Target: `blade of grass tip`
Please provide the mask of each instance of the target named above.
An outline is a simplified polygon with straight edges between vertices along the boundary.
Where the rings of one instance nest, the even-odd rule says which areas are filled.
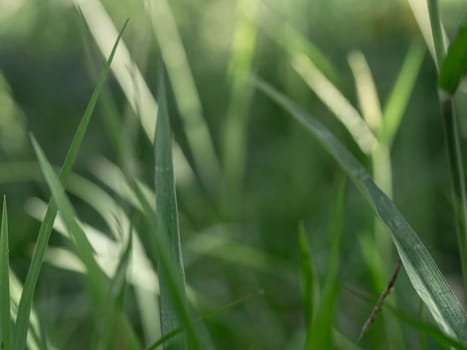
[[[467,72],[467,21],[465,21],[461,28],[460,28],[454,41],[453,41],[441,66],[438,82],[439,88],[450,95],[454,95],[460,82],[463,77]]]
[[[11,345],[11,328],[10,305],[9,266],[8,228],[8,224],[7,207],[6,196],[3,196],[3,202],[2,217],[0,233],[0,349],[9,350]]]
[[[188,339],[191,349],[196,350],[203,350],[212,348],[205,338],[201,336],[199,328],[195,324],[189,313],[186,301],[185,292],[180,284],[179,277],[177,273],[178,266],[174,266],[173,260],[169,254],[169,245],[167,237],[156,229],[158,225],[156,221],[155,215],[150,203],[149,203],[139,187],[133,182],[133,188],[144,211],[144,219],[152,241],[152,247],[157,257],[159,272],[159,276],[163,270],[166,277],[165,283],[167,283],[167,287],[172,294],[175,308]]]
[[[314,295],[315,279],[314,272],[313,272],[311,256],[309,249],[309,245],[304,224],[302,222],[299,226],[299,242],[300,252],[301,270],[302,288],[306,329],[310,329],[314,316],[314,305],[318,305],[315,302],[318,297]],[[307,332],[307,337],[306,344],[309,344],[309,332]]]
[[[430,254],[418,236],[390,199],[375,185],[370,176],[354,157],[335,137],[330,131],[311,115],[303,111],[285,96],[274,89],[268,84],[257,79],[254,82],[259,89],[289,113],[299,122],[307,128],[322,144],[351,178],[390,232],[412,285],[429,310],[441,329],[462,341],[467,342],[467,320],[465,312]]]
[[[330,349],[333,347],[332,342],[332,333],[338,289],[338,269],[340,246],[343,228],[345,211],[346,185],[346,176],[340,173],[337,178],[334,196],[331,207],[332,211],[330,221],[331,251],[328,261],[324,291],[315,319],[310,329],[310,342],[307,350],[318,349]]]
[[[70,233],[70,239],[73,244],[76,253],[82,262],[86,267],[86,281],[90,292],[101,315],[110,315],[109,308],[113,308],[113,304],[108,302],[106,294],[108,282],[106,275],[100,268],[94,258],[92,247],[87,239],[85,234],[76,219],[77,217],[71,204],[68,199],[58,178],[39,145],[33,136],[31,135],[32,144],[47,183],[52,193],[53,198],[56,203],[68,232]],[[118,320],[121,321],[123,340],[130,349],[138,349],[139,345],[136,337],[129,325],[128,320],[119,314]],[[104,322],[110,322],[110,320],[104,320]]]
[[[371,130],[375,132],[378,131],[382,123],[382,114],[380,102],[372,74],[367,61],[361,51],[352,51],[347,58],[354,77],[358,100],[362,114]]]
[[[157,216],[159,225],[158,230],[167,237],[168,247],[168,254],[175,269],[175,276],[184,294],[185,289],[185,280],[181,249],[181,245],[179,228],[177,203],[175,191],[175,180],[172,157],[172,137],[165,92],[163,69],[160,69],[159,86],[159,102],[158,121],[156,126],[155,145],[155,181]],[[174,308],[174,303],[171,290],[168,287],[167,277],[162,270],[159,274],[160,286],[160,305],[162,336],[182,325],[177,313]],[[166,349],[184,349],[187,347],[185,338],[180,335],[169,341],[166,345]]]
[[[56,204],[51,200],[48,207],[47,212],[41,225],[27,276],[24,284],[24,288],[18,308],[18,315],[15,326],[13,336],[13,350],[23,350],[25,345],[26,336],[28,329],[29,317],[36,285],[40,272],[45,253],[55,217],[57,212]],[[123,26],[116,40],[109,57],[99,77],[98,82],[92,94],[82,118],[76,131],[64,162],[60,175],[60,182],[65,183],[71,172],[72,167],[76,159],[78,151],[82,142],[101,91],[108,73],[119,42],[128,22],[128,19]]]
[[[425,55],[425,49],[418,42],[411,45],[405,58],[401,69],[396,80],[384,107],[383,116],[383,124],[378,134],[381,143],[390,146],[394,138],[408,104],[409,98],[412,92]]]

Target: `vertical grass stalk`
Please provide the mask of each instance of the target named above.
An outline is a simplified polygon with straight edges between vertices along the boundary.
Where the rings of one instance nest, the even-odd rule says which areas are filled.
[[[4,350],[8,350],[11,348],[10,339],[11,326],[10,315],[10,297],[9,274],[9,266],[8,228],[7,209],[6,198],[4,195],[3,201],[3,205],[0,234],[0,349]]]
[[[443,124],[446,141],[452,187],[457,236],[461,261],[464,289],[464,305],[467,300],[467,249],[466,245],[467,241],[467,200],[464,179],[464,168],[461,151],[459,129],[452,96],[448,95],[441,91],[439,91]],[[442,24],[440,18],[438,0],[428,0],[428,7],[432,33],[435,49],[436,56],[434,59],[439,72],[446,54],[446,45],[443,34]]]
[[[184,293],[184,287],[185,281],[182,258],[175,184],[172,155],[172,138],[170,124],[167,107],[164,83],[163,77],[164,71],[160,68],[159,89],[159,108],[156,128],[155,141],[155,178],[156,202],[159,234],[166,235],[168,244],[166,248],[168,249],[168,255],[174,268],[173,273],[176,273],[174,277]],[[160,293],[160,308],[162,336],[182,326],[180,319],[175,307],[171,288],[165,270],[159,269]],[[164,349],[186,349],[186,344],[184,335],[180,334],[165,343]]]

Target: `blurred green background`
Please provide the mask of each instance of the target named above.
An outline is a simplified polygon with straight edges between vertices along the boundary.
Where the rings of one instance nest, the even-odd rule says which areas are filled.
[[[405,1],[289,0],[208,0],[200,1],[170,0],[170,5],[195,86],[171,83],[169,102],[175,136],[190,163],[194,162],[185,129],[191,107],[182,107],[195,90],[202,108],[197,112],[206,122],[223,169],[229,169],[230,162],[241,165],[208,189],[201,187],[199,176],[183,175],[183,165],[177,173],[181,229],[187,281],[192,289],[192,297],[201,315],[235,300],[243,300],[210,318],[207,323],[218,349],[301,349],[305,332],[300,280],[298,225],[303,221],[309,235],[311,253],[319,276],[324,277],[330,244],[329,223],[335,180],[340,171],[333,160],[305,129],[252,87],[246,77],[253,74],[271,83],[331,128],[369,170],[370,162],[343,127],[291,67],[287,48],[297,32],[320,49],[336,69],[339,87],[356,107],[358,102],[347,54],[360,49],[369,63],[381,101],[388,97],[411,43],[423,41],[409,6]],[[11,267],[24,279],[39,225],[29,212],[33,196],[47,201],[50,196],[37,168],[27,133],[33,133],[53,163],[60,166],[95,83],[95,72],[104,62],[91,32],[71,0],[0,0],[0,193],[6,194],[9,202]],[[462,285],[450,195],[449,178],[436,85],[436,69],[427,52],[391,152],[394,200],[429,249],[454,288]],[[74,171],[99,185],[119,201],[113,186],[96,177],[95,165],[104,157],[153,187],[153,149],[113,74],[108,80],[107,105],[100,101]],[[356,290],[375,300],[378,296],[359,244],[360,237],[373,230],[373,212],[351,184],[348,191],[339,274],[340,291],[337,307],[336,328],[355,341],[373,303],[355,295]],[[58,344],[79,344],[96,335],[87,322],[89,309],[78,274],[45,264],[35,300],[40,318],[48,325],[48,336]],[[146,1],[101,1],[117,29],[127,18],[131,19],[123,40],[154,97],[161,46],[154,34]],[[464,0],[440,1],[446,32],[451,38],[464,18],[467,7]],[[419,304],[403,272],[395,288],[401,309],[417,315]],[[105,231],[105,224],[96,212],[78,196],[70,195],[81,219]],[[365,349],[391,348],[378,319],[361,344]],[[117,132],[125,139],[123,152],[113,142],[107,108],[117,121]],[[228,144],[229,121],[245,132]],[[466,88],[460,92],[459,116],[466,116]],[[402,324],[410,345],[418,341],[417,332]],[[137,321],[134,296],[130,295],[126,306]],[[64,246],[63,238],[53,233],[50,246]],[[467,134],[466,118],[460,118],[464,145]],[[389,273],[396,259],[394,253],[391,261],[383,261]],[[180,55],[173,47],[175,62]]]

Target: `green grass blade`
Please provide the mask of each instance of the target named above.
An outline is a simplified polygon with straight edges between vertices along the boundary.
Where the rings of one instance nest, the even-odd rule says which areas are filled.
[[[438,82],[439,87],[444,91],[452,95],[456,92],[458,86],[463,77],[467,72],[467,22],[466,20],[458,32],[456,37],[449,48],[446,56],[441,66]]]
[[[96,307],[99,308],[99,314],[104,316],[103,322],[111,322],[105,316],[113,315],[113,304],[108,302],[107,298],[108,284],[108,279],[98,265],[93,256],[93,250],[82,229],[79,225],[76,219],[76,214],[64,191],[59,179],[51,166],[47,160],[42,150],[33,136],[32,141],[34,149],[43,173],[51,191],[65,225],[70,235],[70,239],[73,244],[76,253],[86,268],[86,280],[90,293],[94,300]],[[123,340],[130,349],[139,349],[138,342],[128,323],[125,323],[126,319],[117,315],[118,321],[122,321],[122,334]]]
[[[428,7],[428,11],[430,22],[431,29],[435,52],[435,63],[438,69],[439,70],[442,63],[444,59],[446,52],[446,43],[444,37],[439,8],[438,0],[427,0]]]
[[[6,198],[4,195],[0,235],[0,349],[9,350],[11,345],[11,329],[10,306],[9,266],[8,228],[7,204]]]
[[[314,308],[316,296],[314,294],[315,278],[312,266],[311,253],[310,255],[309,245],[305,228],[303,223],[301,223],[299,229],[299,242],[300,250],[301,272],[302,285],[305,320],[306,329],[310,329],[313,321],[314,312]],[[309,344],[309,335],[307,331],[307,338],[306,343]]]
[[[337,178],[335,193],[332,204],[332,211],[330,223],[331,250],[328,261],[328,265],[324,287],[324,291],[316,316],[310,328],[310,342],[307,348],[308,350],[317,349],[329,349],[333,348],[332,343],[332,332],[334,320],[336,302],[338,290],[338,268],[340,245],[342,235],[344,219],[345,207],[346,177],[342,175]]]
[[[465,313],[438,267],[425,246],[394,204],[374,183],[370,176],[354,157],[335,137],[332,133],[311,115],[304,112],[285,96],[278,92],[269,85],[256,79],[256,86],[289,113],[310,131],[336,160],[352,179],[391,234],[412,285],[429,310],[441,329],[450,335],[457,337],[460,341],[467,342],[467,319]]]
[[[128,49],[122,39],[112,67],[112,71],[116,78],[129,104],[133,111],[140,119],[141,126],[148,138],[152,141],[154,136],[155,121],[155,117],[157,109],[157,104],[142,74],[134,61],[131,57]],[[116,36],[117,31],[111,18],[102,4],[100,0],[77,0],[73,3],[79,7],[95,41],[102,55],[106,57],[112,45],[112,39]]]
[[[390,146],[398,129],[404,113],[407,107],[408,102],[414,86],[423,61],[425,50],[420,44],[416,43],[410,47],[398,76],[384,107],[383,118],[383,124],[379,134],[379,138],[382,143]]]
[[[23,291],[18,309],[18,315],[13,335],[13,350],[23,350],[25,346],[26,336],[28,329],[29,317],[36,285],[40,272],[45,252],[53,225],[57,210],[55,203],[51,200],[44,219],[40,227],[38,237],[27,276],[24,285]],[[127,20],[122,28],[116,40],[109,57],[99,77],[98,82],[93,92],[73,139],[64,162],[60,175],[60,181],[64,184],[70,174],[94,110],[100,93],[103,87],[119,42],[128,22]]]
[[[158,226],[154,212],[151,205],[138,186],[134,182],[133,187],[144,211],[144,219],[152,241],[152,247],[157,259],[160,275],[162,271],[166,278],[165,281],[167,289],[171,292],[175,310],[182,326],[186,333],[188,341],[190,345],[190,349],[197,350],[211,349],[204,337],[201,337],[199,328],[196,325],[188,310],[185,293],[179,280],[180,279],[177,271],[179,267],[174,265],[173,259],[169,254],[170,247],[169,246],[168,238],[155,228]]]
[[[181,246],[178,217],[177,201],[175,191],[175,181],[172,157],[172,137],[166,99],[162,69],[160,73],[159,90],[159,102],[158,121],[156,126],[155,145],[155,181],[157,216],[159,225],[158,229],[162,235],[166,235],[168,244],[168,254],[175,269],[173,277],[177,279],[177,283],[180,287],[183,294],[185,289],[185,278],[181,250]],[[181,326],[181,322],[175,309],[172,293],[169,287],[168,276],[161,270],[159,274],[160,288],[160,307],[162,336]],[[186,345],[184,337],[180,335],[170,340],[166,345],[166,349],[185,349]]]
[[[105,328],[101,337],[103,339],[104,343],[103,349],[107,349],[109,350],[114,349],[115,343],[117,339],[114,335],[119,331],[116,327],[117,311],[123,311],[128,283],[127,277],[128,269],[130,262],[133,238],[132,229],[132,225],[130,225],[128,236],[128,241],[124,250],[121,255],[117,268],[110,284],[109,295],[110,302],[114,304],[114,308],[109,308],[109,314],[103,318],[110,321],[103,325]]]
[[[349,53],[348,61],[354,77],[358,100],[361,112],[369,127],[375,132],[379,129],[382,123],[382,114],[380,102],[373,77],[370,68],[366,59],[362,52],[358,51]]]
[[[165,0],[151,1],[144,1],[151,18],[152,28],[161,51],[162,56],[166,66],[168,75],[186,132],[189,144],[204,186],[209,189],[220,179],[220,164],[215,150],[214,143],[203,115],[203,110],[200,97],[189,65],[188,60],[169,1]]]

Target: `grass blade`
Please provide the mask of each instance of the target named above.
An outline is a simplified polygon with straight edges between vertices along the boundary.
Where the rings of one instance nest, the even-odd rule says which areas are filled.
[[[172,137],[166,101],[165,88],[163,78],[163,70],[160,71],[159,86],[159,109],[155,140],[155,179],[157,216],[159,224],[158,228],[161,235],[166,235],[168,244],[167,248],[169,257],[174,268],[174,276],[184,295],[185,291],[185,280],[181,250],[181,246],[178,217],[178,211],[175,190],[175,181],[172,157]],[[160,307],[162,336],[181,326],[181,322],[175,309],[172,293],[169,287],[168,278],[164,271],[160,271],[159,275],[160,287]],[[186,349],[186,344],[183,336],[179,335],[172,339],[165,345],[167,349]]]
[[[36,140],[32,136],[32,143],[40,164],[42,171],[51,191],[67,230],[71,235],[70,239],[75,249],[77,255],[86,268],[86,280],[90,293],[94,299],[96,305],[99,309],[99,314],[106,316],[113,315],[113,310],[114,305],[107,300],[108,280],[104,273],[100,268],[94,258],[92,247],[87,239],[85,234],[77,221],[75,212],[64,191],[63,187]],[[128,323],[124,323],[127,319],[117,316],[118,321],[122,321],[122,337],[129,349],[138,349],[139,347],[137,340]],[[103,322],[107,323],[112,320],[104,318]]]
[[[186,333],[191,349],[196,350],[203,350],[212,348],[200,337],[200,332],[189,312],[186,303],[185,293],[179,282],[179,277],[176,272],[179,267],[174,265],[173,259],[169,256],[169,245],[167,237],[156,230],[157,224],[153,209],[139,187],[135,184],[133,184],[134,191],[138,198],[144,211],[144,218],[147,227],[150,232],[150,236],[152,241],[152,246],[157,257],[160,277],[161,271],[166,277],[165,282],[168,289],[172,294],[173,305],[181,322],[182,326]]]
[[[332,204],[332,211],[330,223],[331,251],[329,257],[323,296],[315,318],[309,330],[310,334],[309,338],[310,342],[307,347],[308,350],[317,349],[328,349],[333,348],[332,339],[332,332],[334,320],[335,308],[338,290],[338,268],[340,244],[342,235],[345,209],[346,179],[344,175],[340,175],[337,180],[335,193]]]
[[[9,266],[8,228],[7,204],[5,195],[4,195],[0,235],[0,349],[9,350],[11,345],[11,329],[10,306]]]
[[[348,61],[353,74],[360,108],[363,116],[371,130],[376,132],[380,127],[382,123],[382,114],[380,102],[373,77],[370,68],[366,59],[362,52],[358,51],[354,51],[349,54]]]
[[[259,89],[282,107],[310,131],[336,160],[352,179],[372,207],[375,212],[386,226],[391,234],[409,278],[418,295],[423,301],[441,329],[448,334],[458,338],[461,342],[467,342],[467,319],[462,307],[430,254],[417,235],[391,200],[375,185],[370,176],[354,157],[335,137],[332,133],[311,115],[304,112],[285,96],[278,92],[266,83],[256,80],[255,84]]]
[[[425,51],[420,44],[416,43],[410,47],[399,74],[384,107],[383,118],[383,124],[379,134],[379,138],[382,143],[386,145],[391,145],[393,139],[397,131],[408,103],[409,98],[415,84],[415,82],[423,60]]]
[[[220,166],[211,135],[206,122],[203,117],[203,110],[201,102],[182,42],[171,7],[170,2],[166,0],[153,1],[144,1],[150,15],[154,34],[157,39],[175,97],[181,115],[197,169],[200,173],[204,185],[209,190],[220,178]]]
[[[55,203],[51,201],[44,219],[40,227],[38,237],[29,270],[24,285],[23,291],[18,309],[18,315],[13,335],[13,350],[23,350],[25,346],[26,336],[28,329],[29,317],[34,293],[50,235],[57,210]],[[60,174],[60,181],[64,184],[70,174],[73,165],[76,159],[78,151],[82,142],[101,91],[108,73],[120,39],[127,24],[126,21],[116,40],[109,57],[99,77],[98,82],[94,90],[75,134],[68,152]]]
[[[305,323],[307,329],[310,329],[313,321],[315,307],[314,307],[317,297],[313,291],[317,281],[314,274],[309,245],[305,228],[303,223],[301,223],[299,229],[299,239],[302,282]],[[309,344],[309,332],[307,332],[307,338],[306,343]]]
[[[460,82],[463,77],[467,72],[467,21],[465,21],[463,25],[459,30],[455,39],[451,45],[443,62],[442,61],[438,82],[440,88],[451,95],[455,93]]]

